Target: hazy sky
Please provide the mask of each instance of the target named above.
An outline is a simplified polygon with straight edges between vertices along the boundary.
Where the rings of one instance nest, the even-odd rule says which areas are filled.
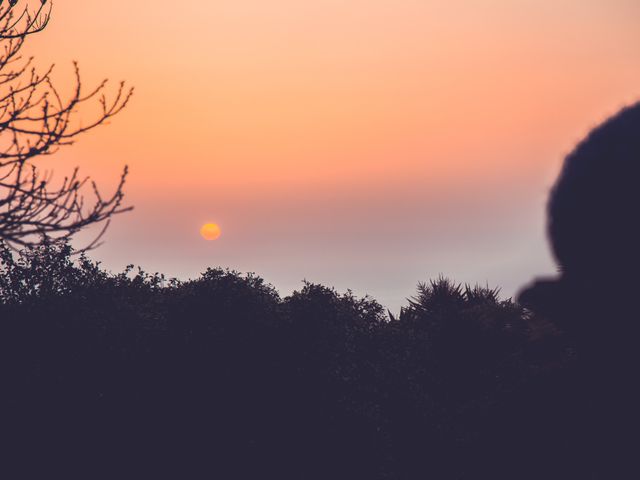
[[[36,56],[38,66],[56,63],[60,85],[68,82],[72,60],[79,60],[87,88],[102,78],[125,79],[137,88],[132,104],[106,127],[88,134],[48,162],[60,176],[76,164],[109,189],[126,163],[132,169],[125,193],[136,210],[115,219],[102,247],[91,254],[115,272],[130,262],[180,278],[194,277],[211,265],[257,272],[284,293],[300,286],[303,279],[370,294],[395,311],[413,293],[416,282],[444,274],[458,281],[501,286],[507,296],[536,275],[555,271],[545,243],[543,207],[562,158],[590,128],[632,100],[640,99],[640,3],[636,0],[364,0],[297,0],[139,1],[57,0],[47,31],[30,38],[25,51]],[[197,233],[204,222],[217,222],[223,236],[209,243]],[[89,120],[90,110],[78,114]]]

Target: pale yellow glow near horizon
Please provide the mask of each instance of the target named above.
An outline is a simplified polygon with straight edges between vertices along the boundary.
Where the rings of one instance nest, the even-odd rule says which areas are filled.
[[[219,238],[221,234],[221,229],[217,224],[213,223],[207,223],[202,226],[200,230],[201,236],[206,240],[210,241],[215,240]]]

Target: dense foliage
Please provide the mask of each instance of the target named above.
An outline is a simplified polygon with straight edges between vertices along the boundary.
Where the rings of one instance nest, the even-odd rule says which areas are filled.
[[[115,478],[175,472],[175,478],[192,478],[196,474],[216,478],[376,479],[457,478],[537,477],[539,470],[521,467],[540,453],[538,442],[551,411],[542,393],[560,382],[571,365],[571,351],[555,330],[510,300],[501,300],[496,290],[458,285],[441,278],[418,286],[418,292],[398,315],[387,314],[378,302],[308,282],[285,299],[258,276],[210,268],[197,279],[181,282],[132,268],[113,275],[83,255],[74,260],[70,246],[57,244],[29,248],[17,254],[3,247],[0,274],[0,347],[3,393],[3,434],[11,436],[12,458],[24,459],[23,468],[73,467],[93,479],[99,474]]]

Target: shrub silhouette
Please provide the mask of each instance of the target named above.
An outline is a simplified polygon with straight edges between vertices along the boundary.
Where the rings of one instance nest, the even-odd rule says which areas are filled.
[[[559,177],[551,192],[548,207],[548,232],[552,248],[560,268],[559,278],[538,280],[520,294],[520,302],[539,314],[547,317],[569,336],[577,351],[577,370],[571,378],[575,383],[573,389],[563,392],[565,405],[564,417],[574,417],[574,450],[580,450],[585,459],[580,463],[589,465],[585,472],[595,478],[636,477],[638,472],[633,451],[639,426],[637,412],[638,396],[634,380],[639,359],[636,342],[640,331],[634,293],[640,285],[637,273],[640,263],[640,229],[638,223],[640,207],[640,190],[636,187],[640,177],[640,103],[626,108],[593,130],[567,157]]]
[[[637,248],[640,243],[640,227],[638,219],[638,208],[640,204],[640,191],[637,186],[640,175],[640,103],[626,108],[596,128],[567,156],[561,173],[551,193],[548,206],[549,232],[552,247],[563,274],[600,284],[602,278],[613,276],[619,280],[629,281],[640,266],[640,255]]]
[[[585,309],[579,316],[589,317],[591,311],[614,308],[614,303],[625,302],[622,310],[630,308],[627,303],[638,285],[636,272],[640,266],[638,212],[640,205],[640,195],[636,185],[640,175],[640,102],[623,110],[593,130],[566,158],[561,173],[551,192],[548,204],[548,233],[552,249],[560,268],[561,276],[557,281],[542,280],[521,294],[521,301],[554,316],[575,334],[594,334],[587,331],[592,325],[585,320],[575,325],[569,325],[577,308],[584,303]],[[589,302],[582,302],[581,297],[588,298]]]
[[[483,471],[498,475],[497,463],[511,474],[522,455],[507,461],[493,451],[503,447],[501,426],[507,410],[548,373],[562,370],[568,362],[563,345],[554,335],[540,335],[541,323],[510,300],[500,300],[496,290],[460,286],[442,278],[419,286],[417,294],[397,317],[387,315],[376,301],[311,283],[283,298],[258,276],[211,268],[194,280],[179,282],[129,267],[121,274],[110,274],[82,255],[73,262],[69,246],[53,243],[15,253],[4,247],[0,272],[0,331],[4,394],[2,401],[4,434],[12,439],[11,459],[37,455],[50,472],[73,467],[77,475],[107,475],[155,475],[305,478],[471,478]]]

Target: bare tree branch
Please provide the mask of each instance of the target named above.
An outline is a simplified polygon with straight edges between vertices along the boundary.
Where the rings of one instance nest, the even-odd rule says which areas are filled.
[[[38,170],[33,161],[39,157],[53,154],[62,146],[71,145],[77,136],[105,123],[124,108],[134,92],[121,81],[111,101],[104,93],[109,81],[104,80],[92,90],[84,91],[78,64],[73,62],[75,79],[71,94],[65,99],[54,85],[52,78],[53,65],[40,74],[33,65],[33,58],[23,59],[20,53],[26,39],[31,35],[42,31],[49,22],[52,4],[46,0],[37,0],[38,8],[31,8],[28,2],[0,0],[0,239],[15,247],[31,245],[55,239],[68,239],[84,227],[94,224],[103,224],[101,232],[85,249],[97,247],[113,215],[132,209],[123,205],[123,190],[128,171],[125,167],[113,195],[104,196],[93,181],[80,175],[77,168],[60,182],[54,183],[52,174]],[[74,122],[79,106],[97,103],[99,108],[93,119],[84,125]],[[85,189],[90,190],[93,200],[85,200]],[[27,3],[22,8],[17,3]]]

